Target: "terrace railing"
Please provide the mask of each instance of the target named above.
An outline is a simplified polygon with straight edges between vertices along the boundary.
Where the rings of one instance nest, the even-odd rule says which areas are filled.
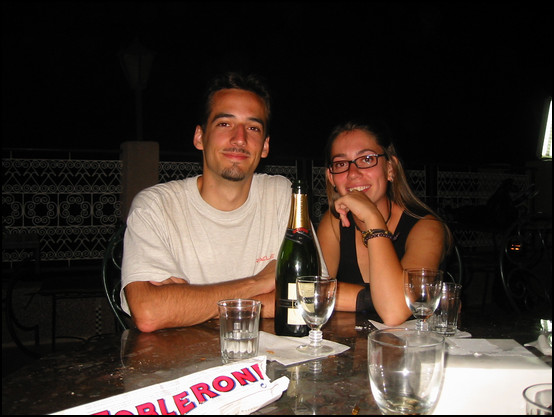
[[[40,241],[40,261],[64,261],[71,262],[79,260],[101,259],[108,241],[121,217],[121,206],[120,202],[122,161],[115,159],[25,158],[9,156],[2,158],[2,226],[3,236],[33,236]],[[505,179],[512,178],[516,187],[524,189],[530,185],[530,175],[499,172],[478,172],[446,171],[424,169],[407,171],[408,180],[417,195],[443,214],[451,209],[469,205],[483,205]],[[325,190],[325,169],[312,161],[301,160],[303,171],[307,165],[312,187],[312,219],[316,226],[327,207],[327,200]],[[163,161],[159,165],[159,182],[165,182],[201,174],[201,164],[197,162]],[[490,245],[490,238],[484,233],[474,230],[466,230],[456,229],[456,238],[459,245],[467,247],[478,247]],[[299,161],[285,165],[265,165],[261,171],[271,174],[281,174],[292,180],[297,176]],[[29,249],[9,249],[2,247],[2,264],[23,261],[30,256]]]

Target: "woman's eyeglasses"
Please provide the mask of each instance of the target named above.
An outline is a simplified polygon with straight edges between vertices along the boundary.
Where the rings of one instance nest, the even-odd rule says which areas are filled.
[[[387,155],[384,153],[382,154],[370,154],[362,156],[350,161],[346,160],[340,160],[331,162],[328,167],[332,175],[333,174],[339,174],[348,171],[350,167],[350,164],[354,164],[357,168],[361,169],[365,169],[370,168],[376,166],[378,162],[378,158]]]

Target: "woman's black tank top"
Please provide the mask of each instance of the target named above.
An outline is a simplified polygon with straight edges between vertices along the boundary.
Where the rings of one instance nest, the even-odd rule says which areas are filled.
[[[337,281],[363,285],[365,289],[359,292],[357,300],[356,311],[368,314],[375,312],[371,298],[371,294],[369,290],[369,284],[364,282],[357,262],[355,233],[356,229],[351,213],[349,213],[350,227],[340,227],[340,257],[337,277]],[[410,216],[404,212],[401,217],[396,229],[394,233],[398,235],[393,244],[396,253],[399,259],[403,258],[405,251],[405,245],[407,237],[412,228],[421,219]]]

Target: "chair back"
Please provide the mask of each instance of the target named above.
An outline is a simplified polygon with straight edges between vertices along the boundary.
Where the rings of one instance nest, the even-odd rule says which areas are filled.
[[[109,241],[105,251],[102,266],[102,275],[104,290],[111,308],[115,316],[117,325],[123,330],[130,328],[131,318],[121,307],[120,290],[121,292],[121,269],[123,253],[123,239],[127,224],[123,223],[119,225]]]
[[[507,232],[503,238],[498,257],[501,281],[508,302],[509,308],[519,314],[524,313],[535,318],[552,318],[552,225],[551,218],[537,215],[519,219]]]
[[[463,284],[463,272],[464,274],[463,262],[461,252],[459,247],[455,244],[452,249],[447,260],[445,268],[445,274],[444,279],[459,284]]]

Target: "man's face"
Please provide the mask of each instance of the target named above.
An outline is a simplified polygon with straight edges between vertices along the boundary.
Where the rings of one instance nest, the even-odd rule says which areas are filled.
[[[204,174],[212,173],[230,181],[240,181],[251,176],[257,167],[261,158],[265,158],[268,154],[269,148],[269,138],[265,134],[267,127],[267,113],[263,100],[254,93],[238,89],[227,89],[216,92],[213,97],[212,104],[212,109],[206,125],[206,130],[202,131],[201,127],[197,126],[194,138],[194,144],[196,148],[204,152]]]

